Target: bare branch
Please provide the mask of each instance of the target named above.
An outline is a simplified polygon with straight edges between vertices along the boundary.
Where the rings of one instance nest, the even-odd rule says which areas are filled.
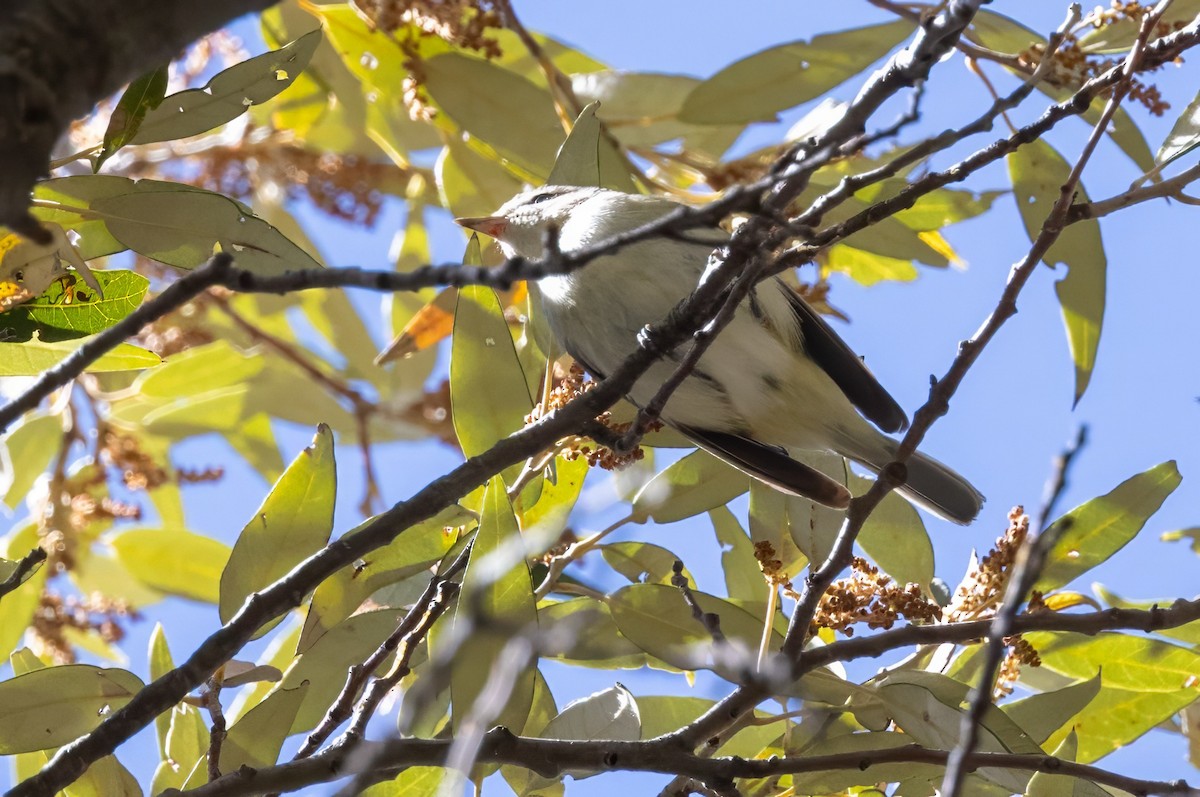
[[[699,756],[664,739],[635,742],[613,741],[568,741],[518,737],[501,727],[487,732],[478,752],[476,762],[520,766],[547,777],[556,777],[569,770],[604,772],[616,770],[651,772],[692,777],[712,786],[739,778],[761,778],[845,769],[860,772],[870,781],[873,767],[896,762],[944,765],[949,752],[929,749],[914,744],[896,748],[818,756],[786,756],[761,759]],[[443,766],[454,740],[395,739],[382,742],[366,742],[354,751],[332,749],[310,759],[259,770],[247,768],[185,793],[169,789],[163,797],[238,797],[272,791],[285,792],[341,778],[350,756],[368,755],[383,764],[369,782],[381,782],[412,766]],[[1179,795],[1197,797],[1200,792],[1184,781],[1155,781],[1127,777],[1104,769],[1046,755],[974,752],[965,759],[970,770],[995,767],[1070,776],[1121,789],[1136,795]]]

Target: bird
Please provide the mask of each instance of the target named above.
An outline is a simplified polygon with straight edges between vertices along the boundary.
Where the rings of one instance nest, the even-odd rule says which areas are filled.
[[[841,483],[794,459],[788,449],[828,451],[849,459],[876,473],[893,461],[899,444],[888,435],[908,428],[907,415],[856,354],[798,293],[776,276],[757,283],[666,403],[660,419],[699,446],[757,479],[789,493],[841,510],[849,506],[850,493]],[[581,268],[540,277],[535,288],[544,318],[558,345],[597,379],[613,372],[639,345],[638,334],[648,325],[661,321],[707,277],[715,263],[709,255],[731,239],[721,227],[711,226],[679,234],[651,236],[596,257]],[[548,186],[521,191],[490,216],[456,219],[458,225],[493,237],[508,258],[546,259],[548,243],[566,256],[580,252],[677,211],[682,205],[665,197],[631,194],[598,187]],[[968,525],[980,512],[985,497],[964,478],[932,457],[914,452],[907,461],[907,480],[897,490],[913,503],[955,524]],[[684,347],[655,362],[627,392],[632,403],[643,408],[678,366]]]

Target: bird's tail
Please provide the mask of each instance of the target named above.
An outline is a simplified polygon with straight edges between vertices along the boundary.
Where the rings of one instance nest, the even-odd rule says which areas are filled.
[[[947,520],[963,525],[971,523],[979,513],[985,500],[984,496],[962,476],[944,464],[918,452],[907,458],[907,482],[896,490],[915,504]],[[866,444],[847,435],[842,453],[877,473],[893,460],[898,444],[889,438],[877,434]]]

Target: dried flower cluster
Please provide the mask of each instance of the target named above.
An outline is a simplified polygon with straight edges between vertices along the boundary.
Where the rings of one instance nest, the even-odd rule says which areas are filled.
[[[233,146],[211,147],[191,159],[198,170],[194,182],[204,188],[245,200],[253,197],[257,188],[269,184],[279,188],[293,199],[303,195],[324,212],[335,218],[365,227],[373,226],[383,205],[383,195],[378,186],[392,184],[403,178],[392,163],[378,163],[355,156],[313,151],[297,145],[278,142],[274,138],[258,142],[243,141]]]
[[[140,440],[136,436],[120,433],[108,428],[104,431],[101,454],[110,465],[120,471],[125,486],[132,490],[149,490],[154,489],[170,481],[171,477],[167,469],[158,463],[142,449]]]
[[[862,558],[854,557],[851,576],[834,582],[822,597],[812,622],[812,634],[821,628],[830,628],[851,637],[854,630],[852,626],[865,623],[870,629],[889,629],[901,618],[914,623],[931,623],[941,619],[941,607],[921,594],[920,586],[912,582],[903,586],[896,583]]]
[[[1008,637],[1003,641],[1010,647],[1005,657],[1001,663],[993,690],[994,696],[997,700],[1012,694],[1023,665],[1037,667],[1041,665],[1041,659],[1035,648],[1019,635]]]
[[[1045,80],[1053,86],[1076,90],[1089,80],[1120,63],[1118,59],[1104,58],[1085,52],[1074,33],[1066,35],[1061,47],[1052,54],[1053,65]],[[1131,2],[1112,0],[1110,7],[1097,6],[1088,19],[1093,28],[1100,29],[1121,22],[1128,22],[1140,27],[1142,18],[1152,10],[1153,5],[1143,5],[1135,0]],[[1161,116],[1171,107],[1163,98],[1158,87],[1135,78],[1130,81],[1129,98],[1141,104],[1154,116]],[[1035,44],[1018,56],[1020,63],[1033,70],[1045,57],[1045,45]],[[1182,28],[1187,24],[1183,21],[1159,21],[1151,34],[1152,38],[1162,37]]]
[[[192,348],[213,342],[215,338],[205,321],[207,307],[203,295],[197,300],[186,304],[177,311],[165,316],[142,328],[132,340],[135,344],[147,349],[164,358]],[[144,271],[141,265],[141,258],[139,258],[138,271]]]
[[[52,591],[44,591],[30,627],[30,645],[34,653],[42,658],[48,658],[56,664],[72,664],[76,658],[70,635],[95,633],[107,644],[118,644],[126,634],[118,621],[123,618],[138,620],[138,614],[125,603],[96,593],[85,598],[62,596]]]
[[[761,540],[754,543],[754,555],[767,582],[773,587],[781,588],[792,597],[797,597],[789,575],[783,568],[783,563],[770,542],[765,540]]]
[[[1030,520],[1020,505],[1012,509],[1008,515],[1009,525],[1003,536],[997,539],[994,548],[980,560],[974,562],[958,587],[944,613],[947,622],[962,622],[990,617],[1001,603],[1012,574],[1012,568],[1018,553],[1028,534]]]
[[[489,31],[503,27],[503,22],[494,2],[490,0],[353,0],[353,5],[362,17],[376,29],[392,34],[401,28],[442,39],[458,47],[478,52],[490,59],[502,54],[496,39],[488,37]]]
[[[607,470],[618,470],[644,458],[645,453],[640,445],[627,454],[618,454],[606,446],[583,438],[570,438],[563,447],[562,456],[569,461],[582,456],[586,457],[589,465]],[[526,423],[532,423],[553,411],[567,405],[570,401],[592,389],[595,383],[588,379],[584,371],[576,362],[551,390],[545,405],[539,402],[525,418]],[[597,416],[596,421],[605,426],[618,436],[627,432],[632,424],[612,422],[610,411]],[[657,422],[651,427],[652,431],[662,429],[662,424]]]
[[[499,43],[489,32],[503,27],[503,20],[493,0],[353,0],[353,6],[366,21],[376,29],[392,34],[404,55],[403,65],[407,73],[401,87],[403,101],[412,119],[429,121],[437,114],[423,88],[425,82],[421,42],[423,38],[436,37],[461,48],[479,53],[490,60],[502,54]]]

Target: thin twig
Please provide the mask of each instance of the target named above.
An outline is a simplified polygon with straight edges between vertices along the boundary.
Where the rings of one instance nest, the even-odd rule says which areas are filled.
[[[211,783],[221,777],[220,764],[221,750],[227,734],[227,727],[220,700],[220,694],[221,688],[217,678],[213,677],[208,680],[207,688],[202,696],[203,705],[211,717],[210,742],[207,754],[207,768],[208,778]]]
[[[1060,454],[1056,456],[1052,464],[1052,472],[1044,488],[1042,505],[1038,515],[1036,529],[1040,531],[1046,529],[1059,501],[1067,486],[1069,471],[1077,455],[1086,444],[1088,428],[1086,424],[1081,424],[1078,429],[1074,438]]]
[[[1041,571],[1044,559],[1054,541],[1041,524],[1037,535],[1029,534],[1019,552],[1016,565],[1002,604],[991,624],[977,681],[969,698],[969,707],[962,717],[958,740],[948,760],[940,792],[945,797],[959,797],[967,773],[966,758],[974,752],[985,711],[990,706],[994,680],[1004,654],[1005,639],[1010,636],[1014,619]],[[1113,116],[1128,93],[1133,77],[1139,69],[1146,43],[1155,25],[1172,1],[1163,0],[1141,20],[1139,35],[1122,67],[1123,81],[1116,86],[1065,182],[1030,251],[1039,253],[1035,264],[1059,236],[1083,172]],[[1056,537],[1070,526],[1063,523]]]

